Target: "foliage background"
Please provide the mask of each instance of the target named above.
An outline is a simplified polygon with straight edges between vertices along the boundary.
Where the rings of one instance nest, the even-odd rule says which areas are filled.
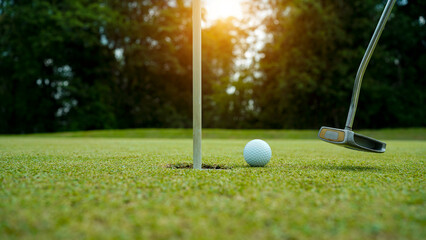
[[[40,0],[26,1],[0,0],[0,133],[20,133],[119,128],[140,128],[162,127],[187,128],[192,126],[192,26],[190,1],[146,0],[126,1],[106,0]],[[386,1],[369,0],[339,1],[254,0],[246,2],[246,15],[244,19],[224,19],[206,25],[203,31],[203,113],[204,128],[317,128],[322,125],[343,127],[352,91],[353,81],[358,66]],[[380,128],[425,126],[425,93],[426,46],[425,15],[426,5],[425,1],[405,0],[397,2],[365,75],[355,124],[356,128]],[[246,54],[260,44],[253,54]],[[243,58],[247,64],[237,64]]]

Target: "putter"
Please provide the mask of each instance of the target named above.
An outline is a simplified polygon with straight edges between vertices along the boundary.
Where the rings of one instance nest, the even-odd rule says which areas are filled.
[[[394,5],[397,0],[388,0],[377,26],[372,37],[359,67],[355,80],[351,103],[345,127],[345,129],[340,129],[322,126],[319,132],[318,136],[321,140],[339,145],[350,149],[378,153],[384,153],[386,149],[386,143],[380,141],[373,138],[358,134],[352,131],[352,128],[357,107],[363,76],[372,55]]]

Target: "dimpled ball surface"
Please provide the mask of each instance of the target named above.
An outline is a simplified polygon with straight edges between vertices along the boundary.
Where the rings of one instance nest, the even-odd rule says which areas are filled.
[[[254,167],[262,167],[266,165],[270,160],[272,155],[272,152],[270,146],[264,141],[259,139],[255,139],[246,144],[245,148],[244,149],[244,158],[247,163],[251,166]]]

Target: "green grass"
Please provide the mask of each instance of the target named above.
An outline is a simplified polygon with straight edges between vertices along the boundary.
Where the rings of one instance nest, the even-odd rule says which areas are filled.
[[[145,131],[149,131],[150,138],[130,138],[131,130],[23,136],[0,136],[0,239],[79,239],[83,238],[96,239],[337,239],[423,239],[426,235],[426,191],[425,176],[426,142],[423,135],[417,140],[387,140],[388,150],[383,154],[372,154],[348,150],[313,139],[281,139],[276,136],[290,132],[282,131],[243,131],[207,130],[212,138],[203,141],[203,160],[206,164],[226,166],[229,170],[210,170],[172,169],[164,167],[169,164],[192,163],[192,140],[175,133],[187,130],[137,130],[139,137]],[[265,138],[273,149],[273,158],[266,168],[249,168],[241,157],[244,144],[253,137]],[[398,137],[403,139],[424,134],[424,129],[405,131],[401,129],[372,132],[378,136]],[[296,138],[315,131],[290,131]],[[97,133],[103,132],[104,138]]]
[[[68,137],[103,138],[184,138],[192,138],[192,129],[126,129],[124,130],[103,130],[87,131],[65,132],[42,134],[25,135],[32,137]],[[235,130],[213,129],[203,129],[203,137],[211,139],[251,139],[255,138],[274,139],[317,139],[318,130]],[[355,130],[358,133],[373,137],[388,140],[426,140],[426,128],[414,128],[410,129],[394,129],[372,130]]]

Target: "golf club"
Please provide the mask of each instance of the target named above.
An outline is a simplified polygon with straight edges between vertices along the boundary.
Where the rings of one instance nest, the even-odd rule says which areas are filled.
[[[386,143],[377,140],[366,136],[352,132],[352,128],[357,107],[363,76],[379,39],[391,12],[396,0],[388,0],[377,26],[359,67],[355,80],[351,103],[345,127],[345,129],[340,129],[322,126],[317,136],[322,140],[331,143],[337,144],[345,147],[351,149],[369,152],[384,153],[386,149]]]

